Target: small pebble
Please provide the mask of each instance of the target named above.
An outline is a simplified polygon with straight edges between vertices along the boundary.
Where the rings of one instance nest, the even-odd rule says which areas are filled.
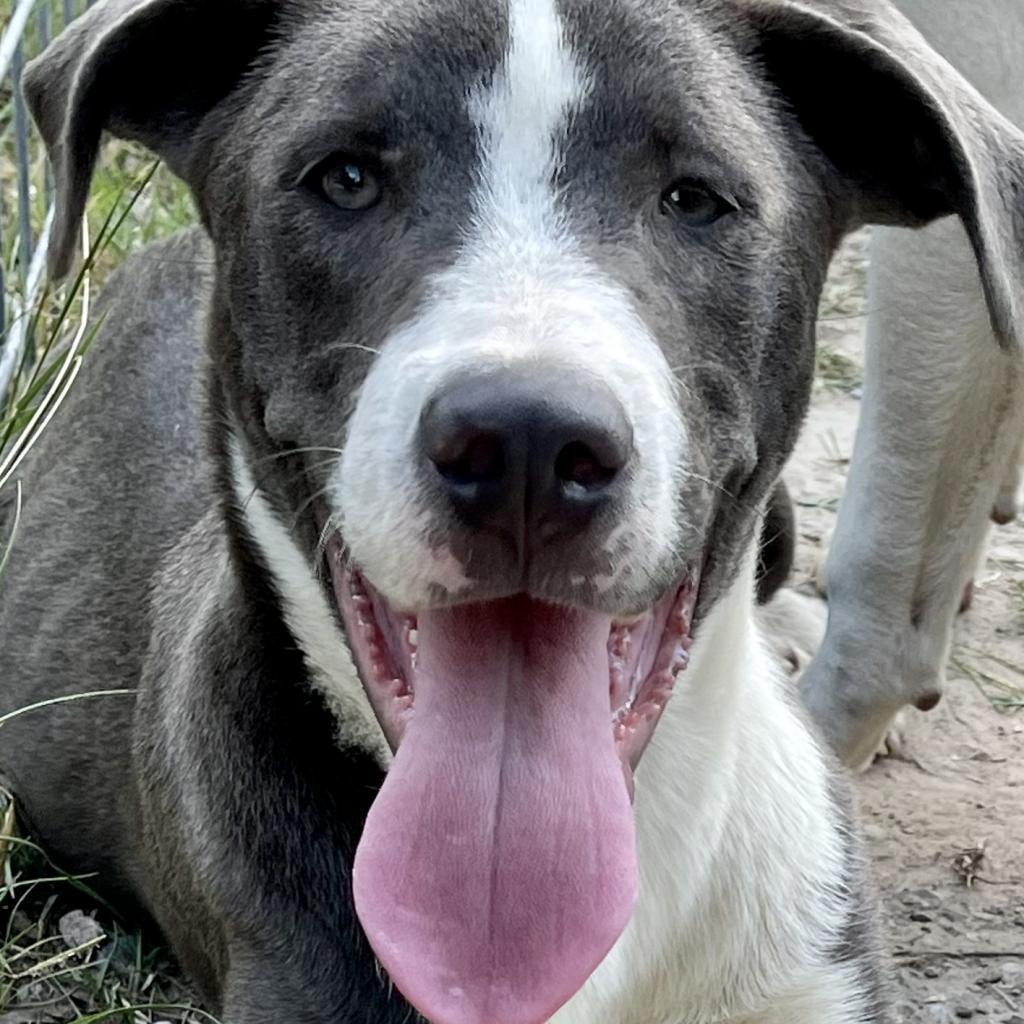
[[[103,937],[105,933],[99,924],[93,919],[80,910],[76,910],[63,915],[58,922],[58,929],[67,949],[76,949],[88,943]]]

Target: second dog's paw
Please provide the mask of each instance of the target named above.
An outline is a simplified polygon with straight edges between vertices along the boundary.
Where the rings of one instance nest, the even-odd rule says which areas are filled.
[[[909,734],[910,718],[908,710],[901,710],[893,719],[880,744],[875,758],[883,758],[887,757],[902,760],[910,760],[908,738]]]
[[[1014,522],[1020,512],[1015,492],[1003,492],[998,495],[991,511],[991,518],[994,523],[1001,526]]]
[[[889,759],[904,761],[913,761],[908,741],[909,729],[909,716],[906,710],[901,710],[893,717],[886,727],[879,723],[880,732],[875,733],[876,740],[873,744],[870,736],[867,737],[867,744],[862,744],[861,750],[872,750],[865,758],[863,754],[848,761],[849,768],[853,774],[862,774],[868,771],[878,760]]]

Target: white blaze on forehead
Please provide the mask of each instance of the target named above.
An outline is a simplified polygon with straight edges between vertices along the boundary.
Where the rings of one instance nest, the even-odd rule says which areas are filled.
[[[485,221],[515,212],[517,219],[532,214],[530,227],[555,226],[553,180],[560,163],[559,142],[570,114],[585,102],[589,86],[587,75],[577,62],[565,38],[564,29],[555,0],[512,0],[509,9],[509,39],[507,52],[493,79],[470,94],[468,110],[481,135],[481,189],[476,214]]]
[[[592,74],[571,48],[556,0],[510,0],[507,50],[493,74],[470,90],[466,107],[479,135],[477,178],[460,246],[451,265],[431,278],[427,295],[414,316],[388,337],[362,388],[331,494],[351,556],[389,601],[407,610],[426,606],[440,590],[458,598],[471,583],[469,566],[462,566],[447,545],[457,527],[428,484],[416,438],[421,411],[439,389],[470,367],[530,364],[540,380],[568,379],[581,374],[603,381],[620,402],[633,427],[635,456],[629,491],[614,531],[594,540],[605,548],[612,569],[598,584],[604,592],[646,584],[671,554],[678,531],[675,509],[677,471],[685,441],[671,373],[658,344],[611,265],[604,266],[579,243],[588,226],[575,220],[559,199],[556,181],[575,114],[589,101]],[[590,224],[589,237],[599,237],[599,225]]]

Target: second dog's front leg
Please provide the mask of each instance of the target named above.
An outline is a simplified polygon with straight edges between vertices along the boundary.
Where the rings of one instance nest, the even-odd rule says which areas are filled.
[[[1022,433],[1010,457],[1010,461],[1004,469],[1001,485],[992,512],[993,521],[1000,525],[1004,525],[1013,521],[1019,513],[1019,504],[1022,486],[1024,482],[1024,433]]]
[[[939,700],[953,619],[983,548],[989,519],[1004,469],[1021,434],[1024,409],[1019,358],[1001,351],[993,336],[969,246],[959,222],[946,221],[920,232],[881,230],[872,241],[864,401],[850,473],[827,566],[829,621],[825,641],[801,682],[805,701],[830,741],[848,764],[859,766],[872,758],[895,714],[906,704],[928,709]]]

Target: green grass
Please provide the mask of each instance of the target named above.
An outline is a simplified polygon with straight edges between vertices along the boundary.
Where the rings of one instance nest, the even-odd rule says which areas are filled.
[[[816,355],[816,377],[819,383],[828,390],[850,393],[863,385],[863,375],[860,366],[851,358],[823,343],[819,343]]]
[[[134,932],[123,928],[88,886],[89,879],[68,876],[53,865],[36,845],[0,832],[0,844],[6,844],[0,888],[0,1021],[11,1022],[61,1021],[76,1024],[104,1020],[119,1022],[177,1021],[198,1024],[214,1021],[210,1016],[188,1005],[188,993],[164,953]]]
[[[1015,715],[1024,712],[1024,670],[1020,666],[993,654],[961,647],[950,660],[950,664],[965,678],[971,682],[995,711],[1003,715]]]
[[[1024,578],[1020,579],[1015,579],[1010,582],[1010,592],[1011,600],[1020,615],[1024,616]]]
[[[0,549],[0,579],[7,565],[18,528],[24,496],[18,470],[73,385],[100,322],[90,317],[95,277],[109,264],[111,250],[130,221],[154,176],[153,166],[140,176],[124,179],[114,199],[109,203],[95,232],[83,225],[82,243],[83,253],[80,267],[63,287],[47,284],[37,297],[13,295],[9,305],[12,310],[24,309],[21,315],[14,318],[12,325],[26,331],[32,340],[14,374],[0,406],[0,501],[8,500],[8,492],[13,492],[11,528]],[[5,342],[11,338],[10,329],[5,336]]]
[[[13,105],[9,83],[0,83],[0,259],[3,263],[9,331],[12,309],[22,309],[21,322],[30,324],[36,357],[19,365],[12,389],[0,401],[0,510],[0,577],[0,587],[17,534],[20,509],[32,496],[25,494],[18,474],[20,460],[48,426],[49,419],[74,383],[98,325],[86,320],[98,290],[114,268],[140,246],[195,221],[193,205],[185,187],[137,146],[108,143],[96,178],[87,217],[89,243],[78,270],[62,287],[49,287],[27,311],[20,290],[24,275],[19,264],[20,246],[14,152]],[[214,1018],[189,1005],[187,988],[165,954],[150,941],[123,926],[93,893],[86,878],[72,878],[52,864],[28,836],[17,834],[15,807],[9,794],[0,789],[0,1024],[119,1022],[138,1024],[174,1021],[208,1024]],[[31,148],[31,217],[34,233],[39,233],[46,215],[45,157],[35,136]],[[11,0],[0,0],[0,29],[8,22],[12,7]],[[36,24],[32,21],[26,47],[33,53]]]

